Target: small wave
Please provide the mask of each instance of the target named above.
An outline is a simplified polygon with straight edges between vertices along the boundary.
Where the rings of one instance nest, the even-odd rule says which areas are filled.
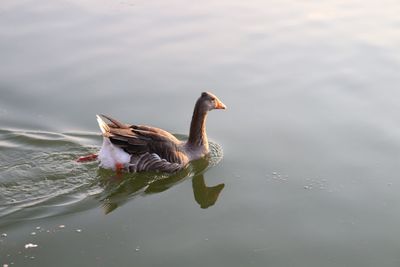
[[[7,223],[18,220],[28,220],[79,211],[85,209],[96,207],[100,205],[107,206],[108,200],[114,196],[116,192],[120,193],[126,191],[123,195],[123,202],[143,192],[160,192],[174,185],[186,177],[192,177],[206,171],[209,167],[214,166],[221,160],[223,155],[221,146],[214,142],[210,142],[210,156],[205,163],[194,162],[186,171],[178,175],[179,179],[172,178],[166,179],[162,183],[157,181],[169,177],[161,174],[151,176],[127,174],[123,183],[117,184],[109,183],[110,177],[115,175],[104,170],[99,171],[97,162],[81,164],[75,161],[81,156],[98,152],[102,137],[97,133],[81,132],[56,133],[35,131],[20,131],[0,129],[0,224]],[[137,191],[130,189],[139,186]],[[141,189],[142,181],[146,182]],[[185,140],[185,135],[179,137]]]
[[[82,155],[98,152],[99,146],[92,145],[96,142],[100,144],[101,138],[98,134],[87,133],[83,134],[70,133],[65,134],[35,131],[0,130],[0,218],[4,220],[8,218],[24,218],[20,213],[25,213],[29,209],[41,207],[45,215],[51,207],[50,203],[56,201],[58,206],[65,204],[61,199],[70,199],[65,203],[70,203],[71,199],[81,200],[92,194],[88,192],[95,192],[100,190],[96,184],[97,171],[97,163],[83,164],[76,163],[76,158]]]

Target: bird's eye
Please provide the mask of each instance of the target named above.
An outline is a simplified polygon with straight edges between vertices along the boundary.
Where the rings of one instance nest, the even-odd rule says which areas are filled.
[[[211,101],[215,101],[215,97],[214,99],[212,96]]]

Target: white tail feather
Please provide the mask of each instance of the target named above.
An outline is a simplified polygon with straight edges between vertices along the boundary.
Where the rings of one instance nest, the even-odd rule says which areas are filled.
[[[96,116],[98,123],[103,135],[106,136],[110,131],[110,129],[108,125],[103,120],[99,115],[96,115]]]

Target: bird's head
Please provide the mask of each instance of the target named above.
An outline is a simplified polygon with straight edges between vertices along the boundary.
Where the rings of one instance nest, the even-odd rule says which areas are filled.
[[[209,92],[203,92],[198,100],[202,102],[202,103],[207,109],[209,111],[215,109],[226,109],[226,106],[213,94]]]

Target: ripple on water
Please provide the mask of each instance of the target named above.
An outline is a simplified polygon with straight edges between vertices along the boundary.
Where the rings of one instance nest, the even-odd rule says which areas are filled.
[[[75,208],[72,204],[84,200],[90,195],[100,190],[95,182],[97,163],[79,164],[74,160],[79,156],[97,151],[98,147],[89,144],[99,142],[100,138],[97,134],[61,134],[42,132],[0,130],[0,217],[5,221],[49,216],[67,211],[59,207],[67,207]]]
[[[99,148],[96,144],[101,144],[101,137],[95,133],[74,133],[62,134],[45,132],[0,130],[0,224],[6,224],[14,221],[35,219],[74,212],[98,206],[100,201],[110,198],[115,192],[119,192],[125,183],[131,183],[134,179],[140,181],[143,177],[139,175],[131,175],[124,181],[119,184],[110,184],[109,178],[110,174],[103,171],[99,172],[97,162],[81,164],[76,162],[77,157],[88,154],[97,153]],[[182,175],[191,176],[204,171],[209,167],[215,166],[222,158],[223,154],[221,146],[210,141],[210,156],[206,165],[195,163]],[[151,183],[164,178],[164,175],[152,175],[138,192],[128,192],[124,198],[128,199],[146,190]],[[171,186],[179,180],[171,179]]]

